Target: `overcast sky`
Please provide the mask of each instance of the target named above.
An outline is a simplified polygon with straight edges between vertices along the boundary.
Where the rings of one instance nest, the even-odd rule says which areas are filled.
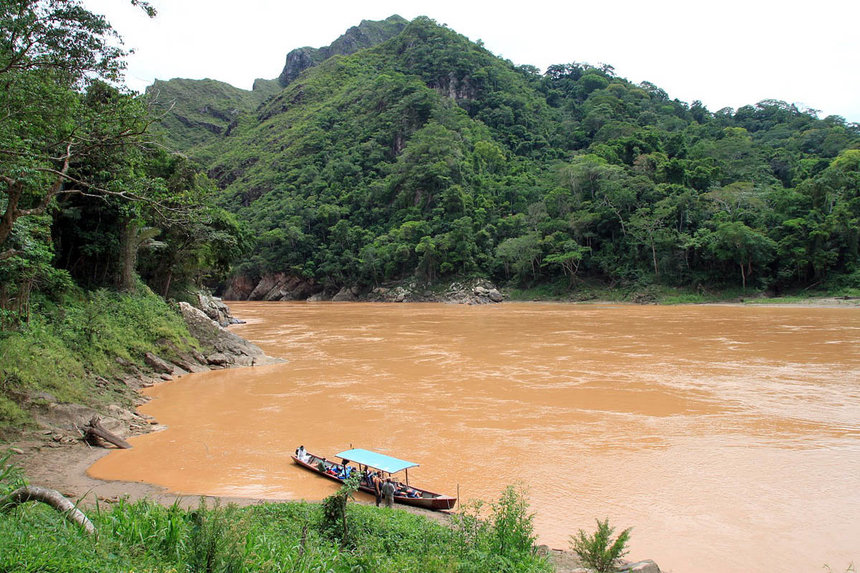
[[[472,39],[482,39],[487,49],[517,65],[532,64],[543,70],[551,64],[575,62],[612,64],[618,75],[636,83],[649,81],[687,104],[698,98],[712,111],[775,98],[821,111],[819,116],[836,115],[860,123],[860,0],[757,0],[708,2],[701,0],[591,0],[496,2],[457,0],[332,0],[295,2],[286,0],[150,0],[159,13],[152,21],[125,0],[83,0],[88,9],[105,15],[135,54],[129,57],[127,84],[140,92],[155,79],[188,78],[213,78],[249,90],[255,78],[273,79],[280,74],[287,52],[301,46],[324,47],[362,19],[379,20],[396,13],[408,19],[424,14]]]

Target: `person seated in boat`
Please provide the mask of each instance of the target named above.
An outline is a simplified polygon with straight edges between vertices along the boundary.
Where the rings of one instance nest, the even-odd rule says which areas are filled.
[[[406,485],[402,484],[397,484],[398,488],[397,492],[399,496],[405,497],[414,498],[420,497],[420,494],[414,489]]]
[[[307,463],[310,456],[305,449],[303,445],[300,445],[296,452],[296,456],[298,460]]]

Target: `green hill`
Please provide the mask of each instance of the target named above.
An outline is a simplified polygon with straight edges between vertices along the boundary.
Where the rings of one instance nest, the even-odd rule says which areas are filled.
[[[330,56],[296,76],[280,91],[216,138],[183,137],[222,190],[221,203],[238,214],[257,238],[257,249],[236,270],[249,279],[280,272],[322,282],[331,292],[342,285],[370,285],[417,276],[428,281],[476,275],[520,285],[570,284],[586,278],[605,284],[697,288],[792,289],[824,284],[833,291],[860,288],[857,230],[860,226],[860,129],[839,117],[823,118],[777,99],[712,113],[698,102],[682,103],[648,82],[636,85],[616,76],[611,67],[573,63],[551,66],[543,75],[533,66],[515,66],[444,26],[422,16],[387,41],[352,54]],[[165,124],[170,133],[183,131]]]
[[[266,98],[276,94],[281,89],[275,80],[257,80],[252,91],[243,90],[222,82],[210,79],[196,80],[175,78],[168,81],[156,80],[146,91],[146,95],[156,113],[160,115],[159,130],[170,147],[190,153],[196,149],[208,147],[223,137],[227,137],[243,115],[251,114]]]

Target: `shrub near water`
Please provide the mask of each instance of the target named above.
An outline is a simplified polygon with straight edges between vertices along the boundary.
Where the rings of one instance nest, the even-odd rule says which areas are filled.
[[[609,526],[608,518],[603,521],[597,520],[597,530],[589,536],[584,530],[579,530],[577,535],[570,537],[571,548],[575,551],[583,563],[599,573],[609,573],[617,570],[616,566],[620,558],[628,553],[626,546],[629,539],[631,528],[625,529],[613,540],[614,527]]]

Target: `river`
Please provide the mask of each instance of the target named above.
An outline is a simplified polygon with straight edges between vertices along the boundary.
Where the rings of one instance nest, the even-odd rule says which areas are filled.
[[[169,429],[131,439],[134,449],[110,453],[89,470],[94,477],[154,483],[176,493],[319,500],[338,487],[293,465],[288,457],[300,443],[313,453],[331,456],[354,445],[421,463],[409,473],[411,483],[462,498],[494,500],[509,483],[526,487],[540,542],[566,549],[568,536],[606,517],[619,529],[632,526],[630,559],[654,558],[664,571],[694,572],[822,571],[825,564],[840,572],[860,560],[860,308],[515,304],[492,305],[287,303],[231,302],[233,313],[248,322],[232,329],[260,345],[268,354],[289,360],[285,364],[191,374],[146,391],[154,399],[141,408]]]

